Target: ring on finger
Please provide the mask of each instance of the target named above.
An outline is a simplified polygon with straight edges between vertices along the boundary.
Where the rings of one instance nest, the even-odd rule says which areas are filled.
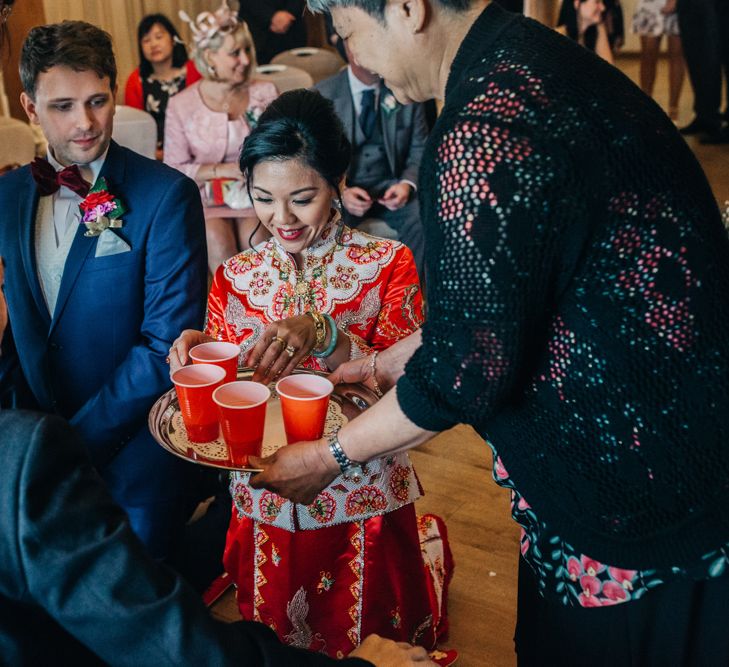
[[[295,354],[296,352],[296,348],[291,345],[286,345],[285,349],[284,350],[288,355],[291,359]]]
[[[282,348],[286,348],[287,346],[287,341],[283,338],[279,336],[275,336],[272,340],[271,343],[276,343],[280,344]]]

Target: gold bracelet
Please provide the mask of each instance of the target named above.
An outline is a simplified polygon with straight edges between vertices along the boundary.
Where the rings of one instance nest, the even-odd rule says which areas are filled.
[[[376,376],[376,359],[379,351],[375,351],[370,357],[370,367],[372,371],[373,388],[378,398],[382,398],[383,393],[377,381]]]
[[[316,311],[308,311],[305,315],[309,315],[313,319],[315,326],[316,339],[313,349],[314,351],[322,349],[326,338],[326,321],[320,313]]]

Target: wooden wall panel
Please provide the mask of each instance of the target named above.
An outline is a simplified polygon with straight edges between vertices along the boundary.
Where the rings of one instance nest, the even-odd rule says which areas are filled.
[[[45,23],[44,5],[43,0],[22,0],[14,3],[13,10],[7,22],[8,36],[8,42],[3,55],[0,67],[3,76],[5,92],[8,99],[11,116],[26,121],[27,117],[20,104],[19,98],[22,91],[18,70],[18,62],[23,41],[33,26]]]

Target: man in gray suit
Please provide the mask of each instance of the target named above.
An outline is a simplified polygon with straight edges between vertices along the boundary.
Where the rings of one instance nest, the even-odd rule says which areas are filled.
[[[413,253],[419,274],[423,277],[423,236],[416,195],[418,171],[428,131],[422,104],[400,105],[378,76],[359,66],[347,49],[349,57],[349,66],[336,75],[317,84],[314,88],[333,102],[336,111],[343,123],[353,148],[352,163],[348,172],[343,198],[345,220],[348,225],[378,236],[399,240],[409,247]]]

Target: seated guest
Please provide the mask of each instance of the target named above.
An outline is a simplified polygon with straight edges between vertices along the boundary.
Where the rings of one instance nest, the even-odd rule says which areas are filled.
[[[209,270],[212,274],[223,261],[266,235],[252,236],[257,225],[256,218],[243,216],[250,203],[247,199],[237,161],[241,146],[263,110],[278,95],[273,83],[251,79],[257,62],[252,39],[245,23],[238,23],[233,12],[225,5],[215,13],[204,12],[194,21],[183,15],[190,24],[193,35],[192,57],[203,78],[171,99],[167,107],[164,146],[164,161],[192,178],[198,183],[204,201]],[[235,207],[213,204],[214,183],[221,184],[220,178],[239,181],[233,191],[237,193]]]
[[[281,52],[294,48],[306,46],[307,42],[307,34],[306,25],[304,20],[305,0],[241,0],[239,4],[238,19],[242,22],[246,22],[252,34],[260,64],[269,63],[272,58]]]
[[[352,358],[382,350],[416,330],[422,322],[422,300],[411,250],[396,241],[376,238],[343,225],[338,209],[339,188],[349,163],[350,145],[331,103],[316,92],[301,89],[284,94],[270,105],[243,146],[239,165],[247,177],[257,215],[273,238],[224,262],[217,271],[209,297],[206,333],[185,330],[169,351],[173,371],[187,361],[190,346],[212,339],[233,341],[249,352],[248,363],[257,369],[253,378],[267,383],[290,373],[298,365],[325,372]],[[418,481],[407,454],[369,462],[363,478],[345,471],[309,506],[296,505],[272,493],[251,490],[248,473],[235,473],[230,480],[234,506],[223,564],[238,588],[238,602],[243,618],[263,621],[288,643],[333,655],[347,655],[371,631],[392,639],[433,647],[446,628],[446,597],[453,564],[442,521],[431,514],[417,519],[413,504],[420,494]]]
[[[147,429],[147,415],[156,398],[171,386],[164,360],[168,346],[181,328],[198,326],[203,321],[206,294],[204,221],[196,184],[177,171],[133,152],[111,141],[117,72],[110,35],[85,22],[67,21],[31,29],[20,52],[21,102],[32,124],[40,125],[49,142],[47,160],[39,159],[0,178],[0,254],[4,259],[9,283],[6,292],[13,330],[3,340],[0,385],[4,397],[16,406],[59,414],[71,422],[115,499],[128,512],[133,528],[156,557],[167,556],[196,499],[192,484],[200,472],[160,450]],[[99,190],[90,193],[92,182]]]
[[[604,19],[606,8],[603,0],[563,0],[556,30],[568,36],[586,48],[593,51],[609,63],[613,64],[613,57],[608,34]]]
[[[143,18],[139,24],[137,33],[140,65],[128,77],[125,88],[125,104],[148,112],[153,116],[157,125],[157,142],[160,157],[163,142],[165,114],[168,99],[187,86],[200,79],[200,75],[187,55],[186,49],[173,25],[167,17],[161,14],[151,14]]]
[[[345,40],[345,48],[348,54],[348,67],[336,75],[316,85],[318,91],[332,101],[353,148],[352,160],[347,174],[343,197],[345,223],[349,226],[375,235],[398,240],[408,246],[413,253],[418,271],[422,277],[424,246],[416,192],[417,175],[428,131],[423,104],[400,105],[378,76],[358,65],[351,56]]]

